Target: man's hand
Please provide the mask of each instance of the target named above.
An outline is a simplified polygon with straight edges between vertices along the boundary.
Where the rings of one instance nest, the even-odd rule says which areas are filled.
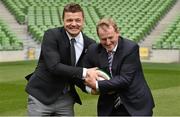
[[[103,73],[102,75],[98,69],[97,71],[97,67],[95,68],[93,68],[87,69],[87,72],[85,80],[85,85],[86,85],[92,88],[92,89],[96,89],[97,88],[96,85],[96,81],[105,80],[104,76],[105,77],[104,75],[103,77]]]
[[[96,70],[99,68],[95,67],[93,68],[91,68],[87,69],[86,76],[86,78],[97,78],[98,76],[98,72]]]
[[[89,86],[90,87],[95,89],[96,87],[96,78],[98,78],[98,72],[95,70],[99,68],[95,67],[93,68],[91,68],[87,69],[85,80],[85,85]]]
[[[96,77],[86,77],[85,80],[85,85],[86,85],[92,88],[92,89],[96,89]],[[95,74],[94,76],[96,76]]]

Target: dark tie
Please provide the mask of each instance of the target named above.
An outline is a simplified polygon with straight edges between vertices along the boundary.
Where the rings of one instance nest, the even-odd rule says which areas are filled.
[[[75,66],[76,62],[76,56],[74,44],[76,41],[73,37],[71,40],[71,45],[70,49],[71,55],[71,65],[74,66]]]
[[[70,51],[71,63],[72,66],[75,66],[76,60],[76,56],[74,44],[76,40],[73,38],[69,41],[71,41]],[[69,84],[65,84],[65,86],[63,90],[63,94],[66,94],[70,89],[70,88]]]

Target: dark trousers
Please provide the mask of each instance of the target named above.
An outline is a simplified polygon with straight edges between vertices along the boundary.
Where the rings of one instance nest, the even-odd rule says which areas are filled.
[[[112,112],[111,112],[110,116],[130,116],[130,115],[127,110],[124,106],[123,104],[119,104],[121,105],[117,108],[113,108]]]

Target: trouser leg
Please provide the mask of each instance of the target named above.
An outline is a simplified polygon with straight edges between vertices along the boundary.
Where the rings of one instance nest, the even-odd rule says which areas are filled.
[[[46,105],[42,103],[34,97],[30,95],[29,94],[28,101],[28,116],[48,116],[52,115],[59,116],[74,116],[74,101],[70,94],[68,93],[63,95],[62,95],[58,98],[56,102],[50,105]]]

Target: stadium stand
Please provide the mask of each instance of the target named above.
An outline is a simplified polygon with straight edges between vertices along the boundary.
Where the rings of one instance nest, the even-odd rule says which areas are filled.
[[[174,61],[180,61],[180,56],[179,27],[179,22],[180,16],[177,16],[176,20],[161,34],[163,28],[163,30],[168,26],[161,26],[161,28],[158,28],[162,21],[162,20],[166,19],[166,15],[172,10],[177,3],[180,4],[180,0],[117,0],[80,0],[0,0],[3,4],[15,18],[20,25],[26,25],[29,34],[27,36],[23,36],[24,50],[30,48],[35,51],[38,47],[38,52],[41,51],[39,47],[41,43],[43,35],[45,30],[56,27],[62,26],[62,18],[61,18],[64,5],[71,2],[75,2],[80,4],[83,8],[85,13],[85,23],[84,32],[89,36],[93,38],[98,42],[99,40],[96,33],[96,23],[100,18],[105,17],[112,17],[117,23],[120,28],[120,32],[122,36],[130,39],[140,44],[140,51],[140,55],[144,57],[145,59],[154,61],[155,60],[161,61],[162,57],[166,62],[164,55],[166,53],[171,54],[172,59]],[[12,46],[7,46],[6,49],[1,45],[0,48],[2,50],[11,50]],[[156,35],[150,35],[158,29]],[[164,22],[166,25],[173,20]],[[33,46],[35,42],[39,46]],[[158,39],[157,36],[162,35]],[[30,44],[30,40],[34,43]],[[171,61],[170,59],[166,61]],[[175,56],[174,59],[172,56]]]
[[[94,37],[94,39],[98,41],[95,29],[96,22],[103,17],[111,17],[116,20],[119,26],[122,27],[121,31],[122,35],[131,39],[137,42],[143,40],[146,35],[155,27],[157,23],[168,10],[172,7],[176,0],[130,0],[127,1],[123,0],[112,0],[110,3],[109,0],[102,0],[94,1],[96,0],[88,1],[82,0],[78,0],[74,1],[80,4],[84,7],[86,16],[86,25],[84,31],[86,33],[90,36]],[[70,0],[28,0],[2,0],[9,10],[15,16],[19,23],[24,23],[28,22],[28,29],[31,35],[32,34],[36,41],[41,42],[44,30],[62,25],[62,21],[58,19],[61,17],[62,9],[65,4],[69,2],[74,2]]]
[[[6,6],[12,14],[13,15],[14,15],[18,22],[22,24],[25,23],[25,19],[26,15],[25,13],[27,12],[25,12],[27,5],[28,4],[24,4],[22,3],[27,3],[23,0],[22,1],[16,0],[2,0],[2,1]]]
[[[11,31],[9,27],[4,21],[0,19],[0,50],[22,50],[23,48],[23,44],[21,40],[17,38],[17,36]]]
[[[166,0],[167,1],[161,0],[143,0],[145,1],[140,0],[136,0],[124,1],[122,0],[117,2],[117,4],[115,0],[112,3],[108,4],[109,1],[107,0],[100,3],[99,4],[97,10],[97,11],[101,18],[102,17],[107,16],[107,14],[108,14],[117,21],[118,21],[119,26],[122,27],[121,32],[124,36],[134,40],[134,41],[138,42],[144,38],[155,26],[162,17],[171,7],[174,3],[176,1]]]
[[[171,23],[168,28],[161,34],[160,38],[156,40],[152,47],[155,49],[180,49],[180,15],[178,16],[177,17],[173,23],[172,21],[172,25]]]

